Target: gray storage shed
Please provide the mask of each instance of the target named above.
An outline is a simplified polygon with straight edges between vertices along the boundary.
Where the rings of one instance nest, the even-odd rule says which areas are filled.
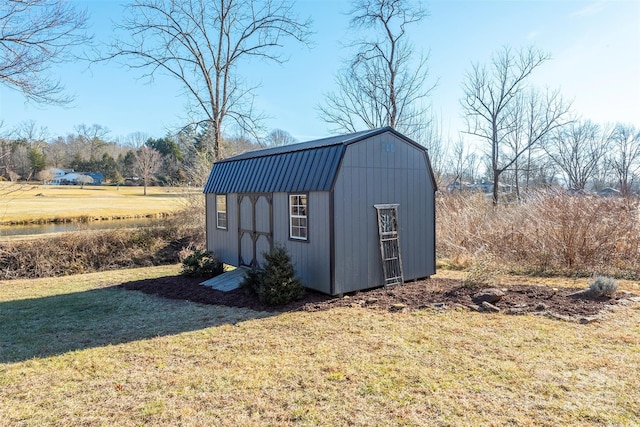
[[[435,181],[426,149],[390,127],[361,132],[250,152],[216,162],[213,166],[204,190],[206,201],[207,248],[225,263],[237,266],[261,266],[264,254],[276,243],[281,243],[287,248],[297,273],[306,287],[333,295],[428,277],[435,273]]]

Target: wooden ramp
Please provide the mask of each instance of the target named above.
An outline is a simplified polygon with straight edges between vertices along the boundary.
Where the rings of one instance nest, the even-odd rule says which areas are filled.
[[[220,275],[202,282],[201,285],[207,286],[220,291],[227,292],[239,288],[240,284],[244,278],[244,274],[248,269],[240,267],[226,272]]]

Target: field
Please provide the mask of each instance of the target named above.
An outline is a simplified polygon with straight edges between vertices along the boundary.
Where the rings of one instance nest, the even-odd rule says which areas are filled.
[[[60,425],[543,425],[640,425],[640,305],[623,306],[607,314],[604,321],[583,325],[534,316],[512,316],[452,310],[393,312],[351,306],[315,312],[270,313],[165,299],[113,286],[119,283],[177,274],[178,265],[45,279],[0,281],[0,419],[6,425],[27,426]]]
[[[167,187],[148,187],[148,196],[143,196],[143,187],[86,186],[82,188],[78,186],[18,185],[0,181],[0,224],[78,221],[97,219],[113,219],[136,218],[170,213],[184,208],[187,189]]]

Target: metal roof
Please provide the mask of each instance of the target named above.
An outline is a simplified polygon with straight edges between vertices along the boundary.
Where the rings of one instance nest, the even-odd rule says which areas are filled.
[[[389,127],[386,127],[344,135],[331,137],[300,143],[248,152],[216,162],[213,166],[204,189],[204,193],[243,193],[329,191],[332,186],[345,150],[346,146],[378,134],[389,131],[418,146],[420,146]]]

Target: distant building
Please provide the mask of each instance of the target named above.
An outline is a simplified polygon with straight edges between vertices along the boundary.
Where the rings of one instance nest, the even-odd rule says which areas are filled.
[[[81,185],[81,182],[78,182],[78,177],[83,176],[88,176],[92,178],[92,182],[85,185],[102,185],[104,178],[103,174],[100,172],[74,172],[73,169],[66,169],[52,168],[53,176],[51,180],[45,182],[46,185]]]
[[[492,194],[494,185],[493,182],[489,181],[482,180],[482,181],[473,183],[456,181],[452,183],[447,186],[447,192],[462,191],[481,192],[487,194]],[[507,184],[499,184],[499,193],[505,193],[512,192],[512,186]]]
[[[90,176],[93,180],[93,182],[89,185],[102,185],[102,184],[104,180],[104,175],[100,172],[86,172],[85,175]]]
[[[609,197],[614,197],[621,196],[622,193],[618,190],[613,188],[607,187],[597,192],[598,196]]]
[[[61,178],[68,174],[73,172],[73,169],[72,169],[51,168],[51,169],[47,170],[51,172],[50,180],[46,181],[45,180],[45,184],[50,185],[59,185],[60,183]]]

